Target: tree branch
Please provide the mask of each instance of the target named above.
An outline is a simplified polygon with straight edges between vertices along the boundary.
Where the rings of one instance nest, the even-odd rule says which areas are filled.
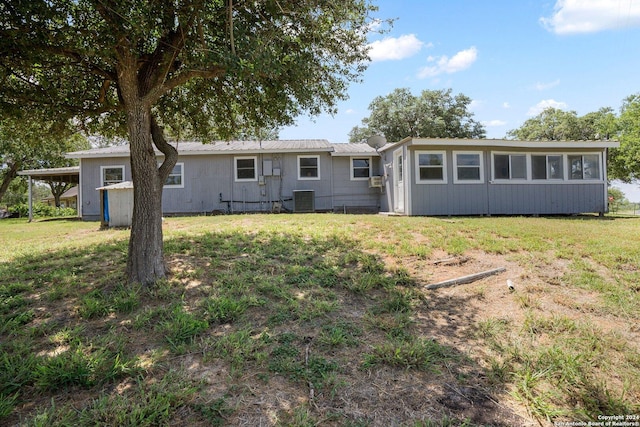
[[[155,87],[144,97],[144,102],[150,105],[155,104],[160,97],[169,92],[176,87],[184,84],[190,80],[197,78],[210,79],[222,76],[226,71],[226,67],[218,66],[208,70],[187,70],[166,81],[162,84]]]
[[[164,160],[158,171],[161,183],[164,184],[176,163],[177,163],[178,155],[176,148],[169,144],[165,139],[162,127],[159,126],[152,112],[150,115],[150,124],[152,140],[157,149],[164,154]]]

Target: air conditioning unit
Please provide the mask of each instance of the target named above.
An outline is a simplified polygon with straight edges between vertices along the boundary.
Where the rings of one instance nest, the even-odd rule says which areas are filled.
[[[380,188],[384,185],[383,184],[382,176],[371,176],[369,179],[369,187],[372,188]]]
[[[293,211],[296,213],[304,213],[315,212],[315,194],[314,190],[294,190],[293,193]]]

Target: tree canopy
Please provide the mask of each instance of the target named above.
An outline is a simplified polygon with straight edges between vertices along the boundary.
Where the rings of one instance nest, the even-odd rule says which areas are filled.
[[[74,160],[67,159],[63,156],[67,152],[87,148],[88,142],[78,134],[66,123],[32,118],[21,115],[17,117],[4,117],[0,122],[0,203],[16,177],[19,171],[25,169],[51,168],[75,165]],[[67,190],[69,186],[61,185],[52,182],[48,183],[57,202],[59,201],[57,196]]]
[[[520,140],[537,141],[560,141],[583,140],[607,140],[616,136],[616,117],[612,108],[606,107],[594,112],[579,117],[575,111],[565,111],[557,108],[549,107],[536,116],[527,120],[518,128],[508,132],[508,137]]]
[[[623,101],[620,114],[616,115],[613,109],[609,107],[602,108],[595,112],[588,113],[579,117],[575,111],[565,111],[554,108],[548,108],[536,116],[524,122],[522,126],[508,132],[508,137],[523,140],[541,141],[570,140],[616,140],[620,141],[620,147],[609,151],[608,174],[611,179],[618,179],[625,182],[631,182],[640,180],[640,93],[628,97]]]
[[[359,142],[373,135],[382,134],[390,141],[399,141],[405,137],[444,138],[484,138],[485,130],[482,124],[473,119],[473,113],[469,111],[470,98],[462,94],[453,95],[451,89],[443,90],[423,90],[419,96],[414,96],[408,88],[400,88],[385,96],[379,96],[373,99],[369,106],[370,116],[362,120],[362,126],[356,126],[349,133],[349,142]]]
[[[623,102],[618,122],[620,147],[611,151],[609,172],[611,177],[619,179],[625,182],[640,181],[640,93],[627,97]]]
[[[159,2],[150,0],[18,0],[0,3],[0,115],[33,109],[46,117],[71,118],[90,131],[127,137],[130,144],[131,171],[134,184],[134,207],[127,268],[128,281],[150,283],[166,276],[162,247],[161,201],[163,184],[177,160],[177,151],[167,142],[164,129],[176,135],[205,139],[217,136],[233,135],[239,122],[251,129],[271,129],[291,123],[301,113],[317,114],[324,111],[333,111],[336,101],[345,98],[347,85],[360,77],[367,63],[366,39],[371,13],[375,8],[366,0],[172,0]],[[158,168],[154,147],[163,154],[164,160]]]

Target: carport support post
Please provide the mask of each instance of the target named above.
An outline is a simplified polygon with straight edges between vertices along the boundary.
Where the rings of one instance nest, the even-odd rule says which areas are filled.
[[[33,218],[32,205],[33,205],[32,188],[32,178],[30,174],[28,177],[28,194],[29,214],[29,222],[32,222]]]

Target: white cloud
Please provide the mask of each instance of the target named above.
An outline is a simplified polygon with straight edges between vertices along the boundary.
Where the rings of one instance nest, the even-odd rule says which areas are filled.
[[[640,26],[640,3],[636,0],[556,0],[553,16],[540,18],[540,22],[547,30],[557,34],[589,33],[607,30]]]
[[[381,40],[375,41],[369,44],[370,49],[368,53],[371,61],[400,60],[414,55],[419,52],[424,45],[424,42],[420,41],[413,33],[408,35],[403,35],[397,38],[392,37]]]
[[[497,127],[504,126],[508,123],[505,121],[495,119],[497,120],[483,121],[482,123],[484,126],[489,127]]]
[[[502,106],[504,109],[508,109],[511,108],[511,104],[510,106],[509,102],[505,102],[507,101],[503,102]]]
[[[377,31],[382,27],[383,21],[380,19],[374,19],[368,24],[367,29],[369,32],[373,32]]]
[[[470,48],[459,52],[452,57],[442,56],[438,58],[430,56],[428,59],[429,62],[435,62],[435,65],[423,67],[418,73],[418,78],[423,78],[434,77],[441,74],[452,74],[467,69],[477,60],[478,52],[474,46]]]
[[[569,106],[566,103],[553,100],[552,98],[547,100],[543,100],[538,103],[530,108],[527,113],[528,116],[535,116],[539,114],[547,108],[565,109]]]
[[[537,82],[534,86],[536,90],[541,91],[547,90],[559,85],[561,80],[557,79],[555,81],[551,82],[544,83],[542,82]]]
[[[348,108],[350,109],[345,110],[345,114],[350,115],[355,113],[356,111],[354,109]]]
[[[480,100],[475,100],[475,99],[470,102],[469,107],[470,110],[474,110],[480,108],[484,105],[484,101]]]

